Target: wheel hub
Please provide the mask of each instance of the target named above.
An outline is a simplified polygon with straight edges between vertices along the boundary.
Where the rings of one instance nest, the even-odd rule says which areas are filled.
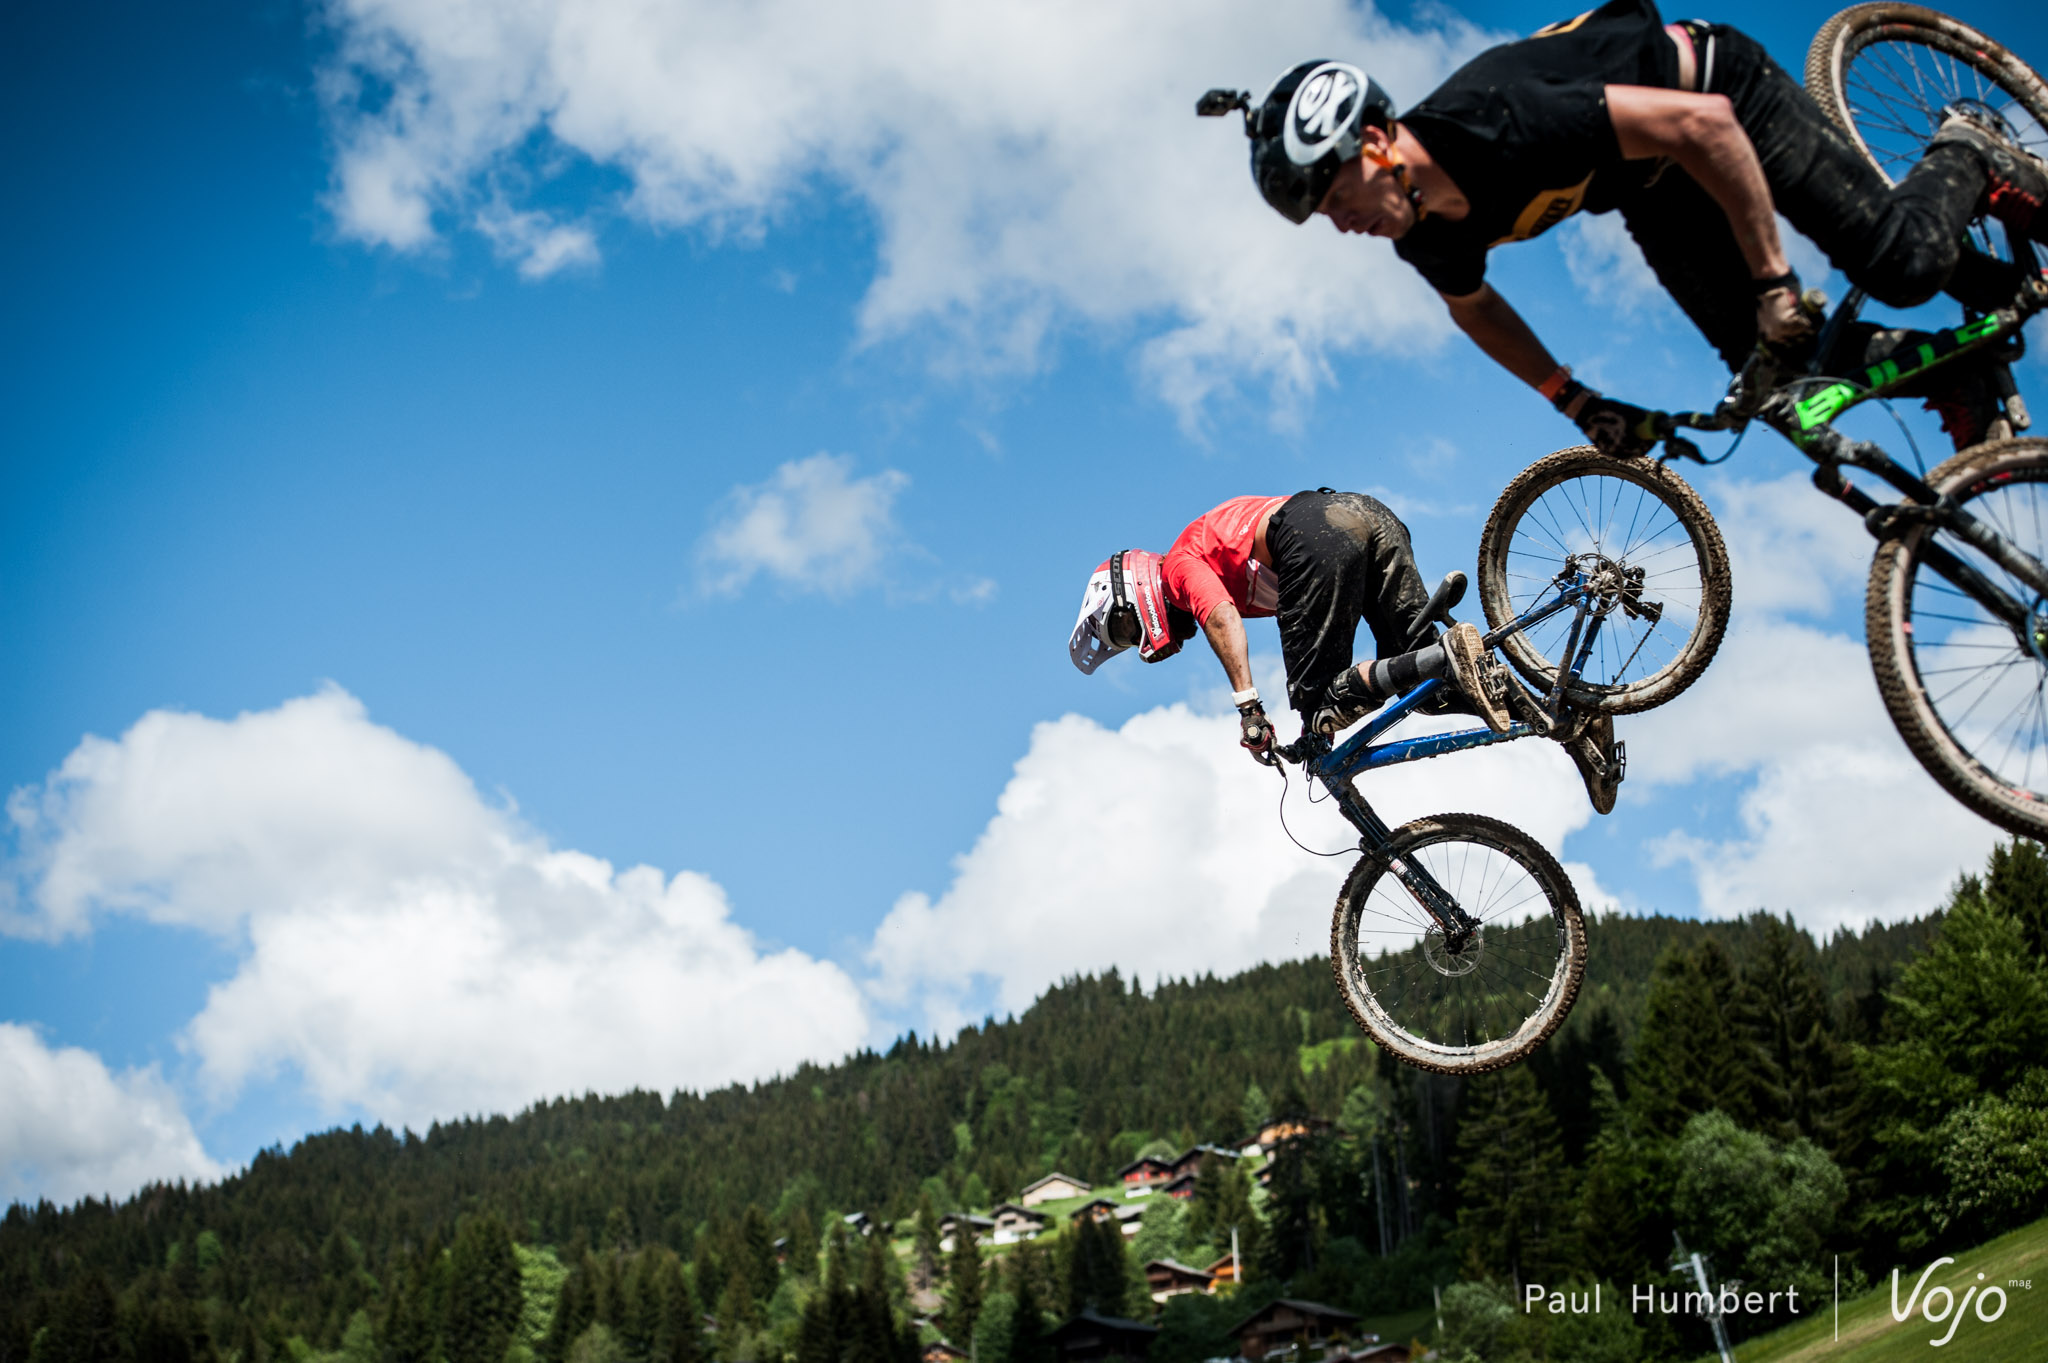
[[[1440,926],[1433,924],[1424,931],[1422,942],[1425,959],[1439,974],[1452,977],[1463,976],[1477,969],[1483,954],[1483,930],[1475,927],[1459,935],[1457,940],[1448,939]]]

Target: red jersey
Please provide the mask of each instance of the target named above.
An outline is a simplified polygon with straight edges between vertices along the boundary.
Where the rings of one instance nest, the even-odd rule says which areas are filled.
[[[1176,540],[1165,557],[1162,569],[1163,591],[1169,603],[1190,612],[1202,625],[1220,602],[1229,600],[1245,618],[1276,615],[1278,602],[1275,574],[1254,559],[1255,535],[1261,517],[1289,499],[1285,496],[1243,496],[1224,502],[1189,525]]]

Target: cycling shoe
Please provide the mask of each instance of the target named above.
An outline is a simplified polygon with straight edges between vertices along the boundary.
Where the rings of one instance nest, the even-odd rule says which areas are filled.
[[[1446,633],[1441,641],[1449,662],[1452,683],[1471,701],[1477,714],[1494,733],[1506,733],[1513,723],[1506,708],[1506,681],[1497,674],[1500,665],[1488,655],[1478,631],[1471,623],[1460,623]]]

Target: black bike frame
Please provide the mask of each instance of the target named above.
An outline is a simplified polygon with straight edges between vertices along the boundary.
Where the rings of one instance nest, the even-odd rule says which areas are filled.
[[[2036,604],[2048,600],[2048,567],[1948,500],[1874,444],[1850,439],[1831,424],[1855,405],[1891,396],[1928,372],[2017,336],[2027,321],[2048,305],[2048,274],[2029,275],[2012,304],[1900,350],[1867,367],[1860,380],[1834,380],[1802,397],[1792,396],[1798,382],[1773,386],[1751,411],[1744,403],[1762,356],[1736,380],[1729,397],[1715,414],[1685,413],[1674,418],[1673,425],[1702,429],[1737,429],[1752,415],[1782,434],[1818,465],[1812,480],[1819,489],[1861,515],[1871,535],[1884,539],[1915,523],[1934,524],[1956,535],[2034,591]],[[1922,561],[2019,633],[2024,648],[2033,629],[2034,603],[2022,603],[1951,551],[1929,540],[1919,548]],[[1869,471],[1905,495],[1904,503],[1882,503],[1843,477],[1843,465]],[[1861,309],[1861,290],[1851,292],[1823,332],[1824,343]]]

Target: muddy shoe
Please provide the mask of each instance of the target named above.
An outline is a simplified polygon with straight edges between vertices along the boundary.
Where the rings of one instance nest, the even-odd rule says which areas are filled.
[[[1606,815],[1612,811],[1617,801],[1619,786],[1625,775],[1625,747],[1615,742],[1612,716],[1601,714],[1591,720],[1578,738],[1566,742],[1564,746],[1581,776],[1590,801],[1598,814]]]
[[[1967,106],[1952,108],[1929,144],[1928,151],[1950,144],[1967,148],[1983,166],[1987,176],[1984,210],[2016,232],[2038,241],[2048,240],[2048,212],[2044,212],[2044,202],[2048,202],[2048,170],[2041,161],[2019,148],[1995,119]]]
[[[1446,633],[1440,641],[1449,661],[1451,682],[1472,702],[1474,712],[1496,733],[1506,733],[1512,722],[1505,704],[1505,679],[1498,675],[1499,664],[1490,658],[1474,625],[1461,622]]]

